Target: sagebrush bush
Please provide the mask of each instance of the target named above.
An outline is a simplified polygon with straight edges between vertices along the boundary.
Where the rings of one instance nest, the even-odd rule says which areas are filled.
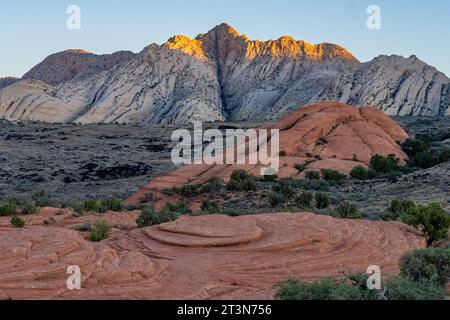
[[[433,248],[428,248],[414,251],[403,256],[400,263],[401,275],[416,282],[427,284],[436,284],[446,288],[446,286],[450,277],[450,248],[443,249]]]
[[[221,178],[217,177],[212,177],[201,189],[201,193],[212,193],[221,192],[224,188],[224,182]]]
[[[14,226],[16,228],[23,228],[25,225],[25,221],[18,217],[19,216],[13,215],[10,222],[12,226]]]
[[[362,219],[362,214],[358,213],[357,206],[354,204],[347,201],[344,201],[337,206],[336,210],[338,214],[339,214],[341,218],[356,219]]]
[[[219,207],[217,203],[215,202],[207,201],[203,201],[201,208],[201,210],[209,214],[216,214],[220,212]]]
[[[318,180],[320,179],[320,175],[319,172],[313,171],[308,171],[306,172],[305,173],[305,178],[311,180]]]
[[[317,210],[318,209],[325,209],[329,207],[330,203],[330,199],[327,193],[319,192],[318,191],[315,195],[315,201]]]
[[[7,203],[8,204],[4,204],[0,205],[0,216],[11,216],[16,214],[18,209],[16,205],[11,204]]]
[[[107,239],[112,229],[111,225],[105,220],[103,219],[99,219],[94,222],[91,227],[91,233],[89,237],[90,241],[95,242],[99,242],[103,240]]]
[[[248,173],[244,170],[235,170],[232,174],[229,182],[227,185],[228,190],[233,191],[256,191],[256,178]]]
[[[440,300],[444,299],[445,295],[445,289],[441,286],[430,284],[424,284],[419,282],[415,282],[409,279],[402,277],[393,277],[388,279],[386,283],[386,287],[389,293],[387,297],[390,300]]]
[[[321,169],[321,174],[323,179],[327,181],[342,182],[346,177],[346,175],[342,174],[339,172],[335,170],[329,169]]]
[[[102,206],[103,206],[108,210],[118,212],[123,210],[123,206],[120,200],[114,199],[109,199],[102,201]]]
[[[312,207],[313,197],[314,197],[312,192],[307,191],[303,191],[296,197],[295,202],[297,206],[304,208],[310,208]]]

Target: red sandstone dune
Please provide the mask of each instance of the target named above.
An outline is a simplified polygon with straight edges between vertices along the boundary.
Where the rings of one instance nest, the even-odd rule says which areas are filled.
[[[0,226],[0,299],[273,299],[273,286],[278,282],[294,276],[310,282],[325,276],[339,276],[340,272],[365,272],[369,265],[380,265],[384,276],[398,272],[398,261],[403,254],[425,245],[424,239],[408,226],[395,222],[377,222],[338,219],[311,214],[296,214],[277,213],[271,214],[230,218],[223,216],[182,217],[178,221],[158,226],[130,231],[115,231],[109,239],[99,243],[89,243],[76,231],[58,227],[33,226],[20,229]],[[69,291],[66,287],[66,268],[70,265],[80,266],[82,273],[82,290]]]
[[[408,158],[399,145],[408,138],[408,134],[398,125],[381,111],[372,107],[357,108],[334,102],[323,102],[316,105],[301,108],[282,119],[276,124],[265,128],[280,130],[280,150],[285,151],[287,155],[280,158],[279,178],[303,178],[304,174],[295,169],[295,164],[302,164],[316,156],[320,156],[320,160],[307,165],[306,170],[318,171],[323,168],[333,169],[348,174],[357,165],[368,167],[371,157],[377,154],[387,156],[392,154],[399,158],[403,164]],[[204,184],[213,177],[219,177],[227,182],[234,170],[243,169],[258,177],[261,173],[261,165],[212,165],[202,164],[185,166],[176,171],[155,179],[148,185],[126,200],[125,203],[138,203],[146,193],[152,192],[162,198],[161,202],[155,206],[159,207],[170,199],[161,194],[161,190],[182,186],[188,184]]]

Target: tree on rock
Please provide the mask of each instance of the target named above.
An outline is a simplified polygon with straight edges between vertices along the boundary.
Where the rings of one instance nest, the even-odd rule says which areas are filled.
[[[435,241],[446,238],[450,227],[450,216],[442,207],[440,203],[432,203],[426,206],[421,205],[409,208],[407,214],[402,217],[403,222],[413,226],[417,229],[421,230],[427,241],[427,245],[431,246]]]

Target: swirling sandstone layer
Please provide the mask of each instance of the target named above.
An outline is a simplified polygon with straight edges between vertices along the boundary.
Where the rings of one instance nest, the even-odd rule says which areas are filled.
[[[342,220],[311,214],[291,214],[280,213],[231,218],[223,216],[185,217],[169,224],[130,231],[115,231],[109,239],[101,243],[89,243],[78,232],[58,227],[27,227],[23,229],[0,227],[0,298],[7,299],[272,299],[274,284],[293,276],[312,281],[325,276],[339,276],[339,272],[365,272],[369,265],[380,265],[384,276],[398,272],[398,260],[405,253],[424,246],[424,240],[411,228],[400,223]],[[82,274],[82,290],[69,291],[66,286],[66,268],[71,265],[80,266]]]

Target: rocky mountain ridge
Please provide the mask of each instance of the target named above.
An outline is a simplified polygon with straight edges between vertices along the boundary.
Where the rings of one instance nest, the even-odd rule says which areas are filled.
[[[328,99],[356,106],[373,105],[390,115],[414,115],[433,116],[450,114],[450,80],[442,73],[413,56],[406,58],[398,56],[380,56],[369,62],[361,63],[347,50],[337,45],[325,43],[314,45],[288,37],[265,41],[252,41],[226,24],[221,24],[205,34],[200,34],[194,39],[183,36],[175,36],[162,45],[152,44],[138,54],[123,52],[100,56],[77,50],[71,50],[50,56],[27,73],[21,80],[0,84],[0,116],[9,120],[36,120],[48,122],[107,123],[145,123],[156,124],[187,123],[195,121],[257,121],[276,120],[295,109],[300,105],[310,105]]]

